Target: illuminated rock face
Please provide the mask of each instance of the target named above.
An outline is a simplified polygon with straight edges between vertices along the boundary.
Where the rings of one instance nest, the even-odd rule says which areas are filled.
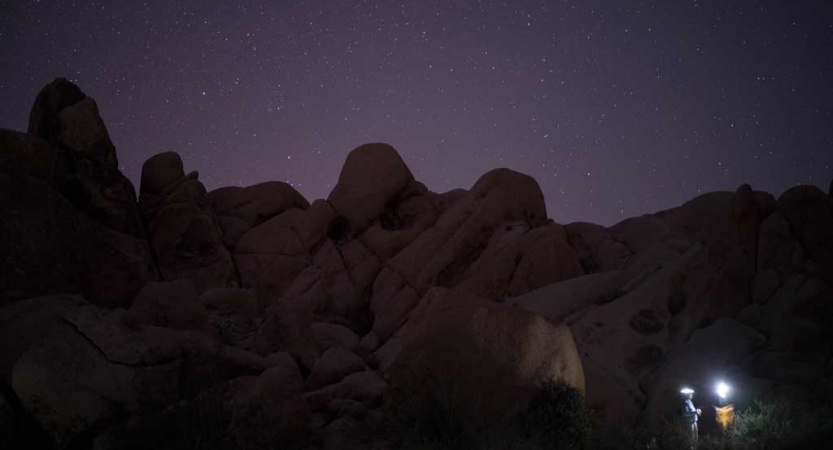
[[[351,150],[329,197],[309,202],[286,183],[275,181],[247,187],[225,187],[209,192],[174,151],[154,155],[143,166],[139,200],[117,168],[115,149],[93,102],[71,83],[58,80],[43,89],[32,109],[29,134],[0,130],[0,352],[5,396],[20,403],[58,445],[121,448],[127,443],[153,449],[189,441],[194,417],[209,411],[216,441],[254,449],[282,439],[366,448],[386,421],[383,406],[407,400],[402,389],[424,394],[455,392],[464,415],[477,410],[481,420],[495,420],[524,409],[527,399],[542,382],[559,378],[580,389],[595,410],[626,423],[656,422],[675,410],[679,384],[693,385],[697,403],[708,404],[717,377],[739,385],[737,400],[782,388],[825,398],[833,396],[829,356],[833,343],[833,258],[833,198],[814,187],[796,186],[776,199],[745,184],[733,192],[709,192],[673,209],[622,221],[610,227],[580,222],[562,225],[549,220],[542,192],[534,178],[506,169],[491,170],[469,188],[438,194],[417,181],[393,146],[374,142]]]
[[[396,401],[407,402],[421,402],[428,398],[441,398],[461,414],[474,420],[497,421],[526,408],[536,389],[546,382],[562,381],[582,391],[585,387],[584,371],[571,333],[566,326],[552,324],[537,315],[443,288],[434,288],[424,296],[406,323],[401,356],[391,369],[390,384],[404,393]]]

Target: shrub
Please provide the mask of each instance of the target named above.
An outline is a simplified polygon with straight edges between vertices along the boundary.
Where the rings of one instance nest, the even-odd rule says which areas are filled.
[[[600,423],[593,425],[596,433],[590,441],[588,448],[595,450],[634,450],[638,449],[679,450],[694,448],[701,450],[783,450],[800,449],[805,450],[828,449],[833,441],[833,409],[831,405],[802,402],[787,398],[775,398],[764,400],[757,400],[749,407],[736,412],[734,421],[725,434],[719,435],[704,433],[702,425],[698,443],[693,448],[687,426],[678,420],[670,420],[658,427],[633,429]]]
[[[829,448],[833,433],[833,409],[830,405],[797,401],[782,397],[768,400],[757,400],[748,408],[736,414],[734,423],[727,433],[727,440],[730,448],[741,450],[753,449],[768,450],[775,450],[799,448],[807,450]]]
[[[473,416],[454,392],[443,388],[417,396],[399,397],[396,405],[391,412],[393,433],[398,435],[401,450],[446,450],[467,448],[485,450],[571,450],[583,448],[592,423],[591,414],[585,403],[582,395],[579,391],[563,382],[546,383],[536,393],[526,411],[508,418],[500,423],[482,423]]]

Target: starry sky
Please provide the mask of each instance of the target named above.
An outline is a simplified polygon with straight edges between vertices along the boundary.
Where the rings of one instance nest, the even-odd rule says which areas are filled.
[[[218,1],[214,0],[138,1],[0,0],[0,126],[25,131],[31,104],[41,87],[56,77],[67,77],[96,100],[117,149],[121,168],[137,187],[143,161],[157,152],[178,151],[188,170],[198,170],[207,189],[275,180],[288,181],[310,200],[327,197],[348,152],[364,142],[387,142],[397,148],[417,179],[436,192],[471,186],[484,172],[502,166],[535,176],[546,197],[549,216],[559,222],[587,221],[611,225],[625,218],[676,206],[702,192],[734,189],[743,182],[776,195],[798,183],[819,185],[826,192],[833,174],[833,3],[828,1],[682,0],[648,2],[612,0],[530,1],[425,0],[377,1]]]

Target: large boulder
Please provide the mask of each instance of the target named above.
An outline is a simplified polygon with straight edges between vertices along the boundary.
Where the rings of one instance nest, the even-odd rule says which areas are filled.
[[[323,201],[315,201],[308,209],[292,208],[247,231],[238,241],[234,249],[233,258],[243,286],[256,288],[264,298],[271,299],[278,298],[298,274],[309,265],[309,252],[330,232],[333,228],[337,228],[336,213],[328,203]]]
[[[566,235],[562,227],[550,224],[532,229],[524,222],[506,225],[503,229],[496,230],[480,257],[469,266],[462,275],[462,280],[456,287],[483,298],[497,299],[519,295],[553,283],[583,275],[583,270],[577,257],[570,246],[566,242]]]
[[[31,177],[17,177],[0,173],[0,211],[4,212],[0,225],[0,272],[0,306],[25,298],[56,293],[77,293],[97,304],[111,307],[128,305],[141,287],[147,282],[158,278],[150,248],[144,240],[118,232],[87,219],[62,196],[52,189],[48,183]]]
[[[827,280],[833,279],[833,199],[815,186],[800,185],[785,191],[777,201],[777,208],[785,217],[794,233],[795,238],[804,250],[809,261],[807,271],[810,275]]]
[[[179,361],[159,361],[155,364],[132,366],[111,361],[82,334],[68,325],[60,334],[23,354],[15,363],[12,374],[12,386],[28,414],[34,417],[59,447],[69,445],[86,432],[111,420],[122,410],[136,414],[145,409],[155,410],[173,402],[178,398],[176,381],[179,373]]]
[[[57,78],[40,91],[30,111],[28,133],[40,137],[56,147],[61,148],[66,147],[88,156],[103,166],[109,168],[117,168],[118,163],[114,145],[98,112],[96,103],[92,98],[88,97],[74,84],[63,78]]]
[[[144,238],[144,233],[137,206],[135,190],[130,181],[114,166],[106,166],[85,154],[68,147],[56,147],[38,137],[8,130],[0,129],[0,171],[15,176],[31,176],[47,183],[74,206],[81,213],[90,219],[113,230],[139,238]]]
[[[551,324],[535,314],[510,308],[493,302],[476,298],[464,293],[436,287],[428,292],[411,315],[406,327],[403,349],[391,372],[392,401],[407,409],[407,404],[433,398],[444,402],[456,412],[474,420],[493,421],[524,410],[535,392],[543,383],[560,380],[584,391],[584,375],[581,361],[568,327]]]
[[[80,296],[59,295],[33,298],[22,300],[0,309],[0,384],[9,384],[11,379],[11,371],[16,360],[27,350],[38,345],[48,339],[61,330],[64,324],[63,316],[69,311],[88,304]]]
[[[44,320],[41,328],[19,329],[12,335],[19,335],[20,345],[29,346],[25,349],[14,347],[10,353],[20,354],[11,371],[11,387],[28,415],[33,417],[59,447],[74,445],[89,439],[99,430],[118,421],[133,422],[157,414],[167,407],[185,398],[190,398],[209,387],[233,378],[258,374],[271,367],[285,366],[286,358],[263,358],[255,354],[221,345],[198,333],[177,331],[139,324],[125,310],[105,310],[73,300],[64,304],[63,321]],[[57,312],[47,301],[35,299],[21,302],[33,316],[48,319]],[[18,305],[12,305],[13,311],[22,311]]]
[[[806,265],[806,253],[804,249],[794,236],[789,222],[782,212],[776,211],[768,216],[762,223],[759,230],[757,264],[757,270],[762,271],[773,271],[782,279],[786,279],[796,274],[803,272]]]
[[[522,222],[522,228],[534,229],[547,223],[546,210],[540,188],[532,178],[507,169],[496,169],[482,176],[464,198],[440,216],[435,225],[422,233],[410,244],[389,261],[373,283],[370,306],[375,318],[372,333],[365,338],[366,351],[371,351],[394,333],[404,323],[410,311],[424,294],[433,286],[454,287],[473,276],[487,276],[492,269],[491,264],[484,264],[482,273],[468,271],[472,264],[480,258],[491,242],[500,243],[499,235],[506,233],[506,225]],[[567,274],[579,269],[577,261],[568,249],[559,246],[557,241],[553,241],[553,253],[567,256]],[[512,275],[502,277],[502,282],[489,288],[490,292],[506,292],[512,282]],[[545,275],[535,282],[516,282],[515,295],[554,275]],[[540,253],[530,247],[530,259],[547,260],[549,252]],[[563,277],[565,272],[556,272],[554,278]],[[494,261],[502,272],[501,261]],[[531,275],[531,270],[524,273]]]
[[[237,280],[231,256],[222,241],[222,233],[203,186],[195,172],[184,175],[181,158],[176,153],[167,152],[153,156],[145,162],[142,172],[142,182],[139,204],[163,279],[170,281],[185,278],[189,279],[200,293],[211,287],[236,286]]]
[[[345,218],[346,222],[354,233],[362,231],[381,215],[388,208],[400,199],[408,196],[406,191],[416,189],[416,183],[410,171],[394,148],[387,144],[373,143],[363,145],[350,152],[340,172],[338,182],[329,195],[327,200],[339,215]]]
[[[250,227],[254,227],[290,209],[295,208],[305,209],[309,207],[308,201],[290,185],[283,182],[274,181],[257,184],[247,187],[225,187],[217,189],[208,193],[208,198],[218,216],[230,216],[240,219]]]
[[[520,296],[508,299],[506,303],[514,307],[533,312],[542,316],[552,323],[570,322],[572,317],[597,306],[609,303],[624,294],[623,288],[635,275],[625,271],[610,271],[586,275],[551,284]]]

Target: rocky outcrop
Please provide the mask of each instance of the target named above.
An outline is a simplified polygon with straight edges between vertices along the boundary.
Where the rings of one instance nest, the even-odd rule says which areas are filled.
[[[43,88],[38,95],[31,109],[28,127],[28,135],[45,140],[50,148],[28,141],[25,155],[16,155],[25,159],[31,169],[40,171],[45,181],[49,181],[77,208],[96,221],[117,231],[139,237],[143,235],[135,199],[135,191],[131,183],[119,171],[116,151],[93,99],[85,95],[77,86],[63,78],[58,78]]]
[[[435,288],[426,294],[407,322],[402,353],[392,369],[391,384],[401,397],[395,400],[401,402],[420,401],[423,396],[441,395],[451,396],[450,402],[466,417],[476,420],[495,420],[525,409],[537,387],[548,381],[561,380],[583,391],[585,386],[582,364],[568,327],[553,325],[535,314],[510,308],[457,291]]]
[[[92,100],[66,80],[57,80],[42,90],[32,110],[29,134],[0,130],[0,444],[45,441],[44,447],[113,449],[136,448],[264,448],[280,442],[307,448],[372,448],[391,418],[384,415],[436,399],[465,419],[490,423],[523,411],[541,383],[560,379],[580,389],[596,412],[627,424],[660,422],[675,411],[675,391],[682,382],[696,388],[701,402],[709,402],[707,387],[718,377],[744,385],[738,401],[777,391],[833,399],[832,350],[833,200],[818,188],[798,185],[776,199],[745,184],[734,191],[703,194],[678,207],[624,220],[610,227],[581,222],[559,225],[548,218],[541,189],[533,178],[504,168],[485,173],[471,188],[436,194],[417,181],[393,146],[369,143],[350,151],[332,193],[311,204],[285,182],[206,190],[195,172],[186,174],[181,157],[172,151],[155,155],[143,166],[139,201],[117,167],[115,149]]]
[[[26,298],[49,294],[66,293],[82,294],[86,299],[103,306],[126,306],[146,282],[158,279],[152,256],[146,241],[121,233],[89,220],[44,181],[30,177],[17,177],[0,173],[0,211],[4,212],[0,225],[0,267],[0,306]]]
[[[231,256],[221,240],[222,234],[202,183],[198,181],[198,175],[195,171],[185,175],[181,159],[176,153],[168,152],[156,155],[145,162],[142,171],[142,181],[139,203],[141,212],[162,278],[171,281],[184,278],[190,280],[199,293],[212,287],[237,286],[235,270]]]
[[[262,358],[250,353],[217,344],[204,335],[180,332],[153,326],[141,326],[124,310],[107,311],[89,305],[77,298],[44,298],[22,301],[0,311],[0,321],[11,322],[25,312],[27,317],[40,318],[40,327],[23,328],[18,321],[6,337],[16,337],[14,350],[4,350],[4,355],[17,355],[9,379],[11,387],[27,413],[38,421],[57,446],[61,447],[84,437],[91,431],[117,423],[154,414],[184,398],[188,398],[216,383],[245,375],[256,374],[280,364],[280,359]]]
[[[212,191],[207,194],[223,232],[223,241],[229,249],[233,250],[239,240],[247,231],[292,208],[306,209],[310,204],[289,184],[281,182],[267,182],[243,188],[239,187],[225,187]]]

